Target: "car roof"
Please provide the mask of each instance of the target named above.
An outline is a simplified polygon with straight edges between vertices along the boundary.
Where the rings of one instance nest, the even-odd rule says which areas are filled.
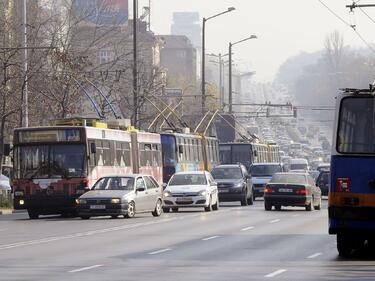
[[[222,168],[229,167],[227,168],[232,167],[237,167],[239,168],[241,166],[245,166],[242,164],[224,164],[216,166],[213,168]]]
[[[141,174],[116,174],[118,175],[114,174],[112,175],[108,175],[100,177],[103,178],[118,177],[131,177],[146,176],[151,176],[153,175]]]
[[[305,172],[279,172],[274,174],[275,175],[304,175],[309,176],[309,173]]]
[[[281,163],[275,162],[265,162],[263,163],[253,163],[252,166],[267,165],[283,165]]]

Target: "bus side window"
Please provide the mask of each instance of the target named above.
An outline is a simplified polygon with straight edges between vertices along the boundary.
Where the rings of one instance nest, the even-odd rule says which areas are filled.
[[[91,149],[91,144],[94,143],[95,145],[95,141],[94,140],[90,140],[89,143],[89,148],[90,152],[89,156],[90,154],[89,161],[89,166],[91,167],[95,167],[96,163],[96,153],[91,153],[90,147]]]
[[[95,157],[96,157],[96,165],[99,166],[103,166],[104,162],[103,153],[102,142],[101,140],[97,140],[95,141],[97,150]]]

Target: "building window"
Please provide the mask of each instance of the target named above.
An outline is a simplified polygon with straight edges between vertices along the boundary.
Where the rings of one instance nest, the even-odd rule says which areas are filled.
[[[110,62],[111,60],[111,52],[108,50],[100,50],[99,55],[99,62],[100,64],[104,64]]]

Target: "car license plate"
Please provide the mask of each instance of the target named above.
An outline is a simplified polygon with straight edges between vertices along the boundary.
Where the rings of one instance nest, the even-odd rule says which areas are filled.
[[[107,207],[104,205],[90,205],[90,209],[104,209]]]
[[[192,198],[188,197],[182,197],[180,198],[176,198],[176,202],[189,202],[193,201]]]
[[[219,193],[227,193],[230,191],[227,189],[219,189]]]
[[[293,192],[293,189],[281,188],[280,187],[279,192],[282,192],[289,193]]]

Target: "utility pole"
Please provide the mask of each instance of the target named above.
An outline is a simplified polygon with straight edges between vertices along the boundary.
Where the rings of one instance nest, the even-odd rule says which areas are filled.
[[[26,0],[23,0],[22,15],[22,36],[23,58],[23,76],[24,80],[22,100],[22,126],[24,127],[28,127],[29,123],[28,116],[28,50],[27,45],[28,47],[27,38],[27,4]]]
[[[204,115],[205,109],[206,98],[205,87],[206,82],[205,81],[205,28],[207,19],[205,18],[203,18],[202,29],[202,48],[201,69],[202,67],[201,76],[201,81],[202,79],[201,87],[202,97],[201,102],[201,106],[202,116]]]
[[[229,114],[232,114],[232,93],[233,95],[232,88],[232,47],[233,45],[230,41],[229,46],[229,81],[228,85],[229,93],[228,97],[229,109]]]
[[[133,126],[137,127],[138,123],[138,84],[137,55],[137,30],[138,8],[138,0],[133,0],[133,105],[134,109],[133,122]]]

